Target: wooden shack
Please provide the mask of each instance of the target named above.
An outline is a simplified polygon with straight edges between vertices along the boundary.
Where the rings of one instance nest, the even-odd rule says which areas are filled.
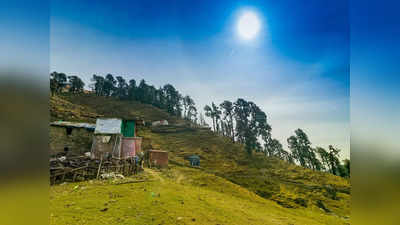
[[[116,159],[126,159],[134,157],[137,153],[141,151],[141,138],[136,136],[136,132],[137,120],[130,120],[114,118],[99,118],[96,122],[96,127],[93,138],[93,142],[91,150],[92,159],[93,158],[99,159],[105,156],[109,156]]]

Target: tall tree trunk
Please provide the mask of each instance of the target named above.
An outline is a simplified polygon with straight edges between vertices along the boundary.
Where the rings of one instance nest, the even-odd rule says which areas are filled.
[[[231,114],[230,119],[230,125],[232,138],[232,142],[235,143],[235,133],[233,123],[233,119]]]
[[[213,131],[215,132],[216,131],[215,128],[215,120],[214,122],[215,118],[213,117],[212,116],[213,124]]]

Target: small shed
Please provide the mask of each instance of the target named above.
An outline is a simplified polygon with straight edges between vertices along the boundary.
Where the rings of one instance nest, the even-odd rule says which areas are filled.
[[[99,118],[96,122],[96,128],[94,132],[92,148],[91,153],[92,158],[96,158],[98,159],[102,157],[109,156],[118,159],[125,159],[133,157],[139,152],[141,151],[141,144],[142,140],[140,137],[136,137],[136,120],[125,120],[114,118]]]
[[[192,155],[188,157],[189,163],[190,161],[190,166],[200,166],[200,157],[197,155]]]
[[[93,141],[91,151],[91,157],[94,158],[99,159],[103,157],[111,156],[118,159],[121,157],[122,135],[121,131],[122,121],[121,119],[109,118],[110,119],[103,118],[99,118],[96,122],[96,126],[93,137]]]
[[[74,154],[79,155],[89,151],[92,141],[92,136],[96,126],[95,124],[86,123],[82,123],[63,121],[56,121],[50,123],[49,136],[49,143],[50,155],[65,154],[68,152],[68,154]]]
[[[168,152],[159,150],[148,150],[147,155],[148,153],[148,163],[149,167],[156,167],[163,168],[168,166]]]

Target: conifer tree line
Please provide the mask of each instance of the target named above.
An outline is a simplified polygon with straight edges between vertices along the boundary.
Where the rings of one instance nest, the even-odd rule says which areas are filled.
[[[204,107],[205,115],[212,120],[212,130],[219,135],[229,137],[233,142],[237,142],[243,144],[247,152],[251,155],[253,151],[263,153],[269,157],[276,157],[291,163],[295,163],[307,168],[319,171],[325,171],[339,176],[350,177],[350,160],[344,160],[343,165],[339,159],[339,151],[341,150],[329,145],[327,150],[321,147],[313,148],[306,133],[300,129],[295,130],[294,135],[290,136],[287,140],[289,151],[284,150],[283,146],[278,140],[271,137],[272,128],[267,122],[267,118],[266,113],[261,110],[254,102],[248,101],[240,98],[233,102],[226,100],[219,104],[212,103]]]
[[[293,135],[287,138],[288,150],[285,150],[279,140],[272,138],[271,134],[272,128],[267,122],[267,115],[254,102],[239,98],[234,102],[226,100],[219,104],[212,103],[204,107],[205,116],[210,118],[212,122],[211,128],[216,134],[230,138],[232,142],[236,142],[244,145],[246,152],[251,155],[254,152],[262,153],[267,157],[276,157],[291,163],[295,163],[307,168],[319,171],[325,171],[339,176],[350,177],[350,160],[345,160],[342,164],[339,159],[340,150],[330,145],[325,149],[321,147],[317,147],[313,148],[307,135],[303,130],[299,129],[295,130]],[[165,111],[172,115],[182,118],[202,126],[208,126],[203,115],[198,113],[194,100],[189,95],[183,96],[172,84],[167,84],[162,87],[156,88],[152,85],[147,84],[143,78],[138,85],[135,79],[127,81],[121,76],[114,76],[108,73],[105,77],[94,74],[91,79],[91,83],[89,86],[94,94],[98,96],[108,96],[117,98],[121,100],[130,100],[152,105]],[[69,87],[66,91],[73,94],[79,94],[84,92],[85,83],[77,76],[68,76],[64,73],[52,72],[50,75],[50,89],[52,94],[57,94],[62,92],[67,85]]]
[[[183,96],[172,84],[167,84],[162,87],[156,88],[152,85],[147,84],[143,78],[138,84],[134,78],[127,81],[121,76],[114,77],[112,74],[107,74],[104,78],[103,76],[94,74],[91,79],[91,83],[89,86],[94,94],[98,96],[108,96],[117,98],[121,100],[131,100],[140,102],[145,104],[149,104],[166,111],[170,114],[187,120],[197,124],[198,122],[198,113],[193,99],[189,95]],[[50,75],[50,89],[52,94],[56,94],[60,93],[68,86],[67,92],[75,94],[83,93],[85,84],[78,76],[68,76],[64,73],[52,72]]]

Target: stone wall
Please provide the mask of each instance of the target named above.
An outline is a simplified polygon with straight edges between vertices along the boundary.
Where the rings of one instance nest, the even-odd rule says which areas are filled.
[[[50,155],[54,155],[60,152],[63,152],[66,147],[69,149],[69,153],[76,154],[80,155],[91,150],[93,131],[88,130],[84,128],[70,128],[58,126],[50,126],[49,139],[50,151]],[[70,129],[70,134],[67,133],[67,129]]]

